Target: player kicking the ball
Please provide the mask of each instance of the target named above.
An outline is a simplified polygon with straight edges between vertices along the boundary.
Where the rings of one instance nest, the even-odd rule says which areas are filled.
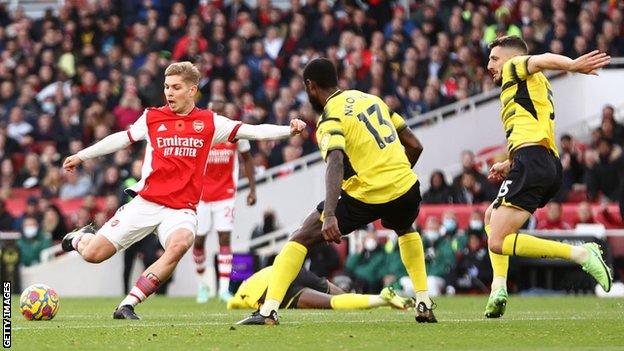
[[[508,144],[509,159],[492,166],[489,176],[491,180],[503,181],[497,198],[487,211],[485,216],[486,230],[494,276],[491,293],[484,315],[489,318],[498,318],[504,314],[507,301],[506,279],[509,255],[536,258],[559,258],[577,263],[594,278],[607,293],[611,288],[612,276],[602,257],[600,247],[594,243],[587,243],[581,246],[575,246],[555,241],[540,239],[530,235],[518,233],[519,229],[537,208],[545,206],[558,191],[561,184],[562,170],[555,141],[554,127],[555,121],[553,95],[549,83],[542,70],[560,70],[597,75],[596,70],[609,64],[610,57],[595,50],[574,60],[567,57],[548,53],[540,55],[527,55],[527,45],[520,37],[509,36],[496,39],[491,45],[488,68],[496,84],[502,86],[501,97],[502,107],[501,116]]]
[[[156,291],[161,283],[169,278],[181,258],[192,245],[197,229],[196,207],[201,195],[204,170],[211,145],[226,141],[232,142],[238,139],[274,139],[300,133],[305,127],[305,122],[295,119],[287,126],[263,125],[253,126],[230,120],[211,111],[197,108],[194,101],[200,77],[198,69],[189,62],[172,63],[165,71],[164,93],[168,104],[162,107],[146,109],[142,116],[124,132],[118,132],[67,158],[63,165],[64,169],[71,172],[85,160],[114,152],[140,140],[146,140],[146,148],[141,181],[128,190],[137,196],[127,204],[119,208],[115,215],[96,232],[89,226],[68,234],[63,239],[62,246],[65,251],[76,250],[87,262],[98,263],[103,261],[155,231],[165,250],[164,254],[152,265],[145,270],[127,296],[119,305],[112,316],[116,319],[139,319],[133,308]]]
[[[325,199],[304,221],[275,259],[264,303],[258,312],[238,323],[246,325],[264,325],[279,324],[277,311],[283,304],[285,295],[301,268],[309,247],[323,240],[340,243],[341,237],[377,219],[381,219],[382,225],[397,232],[401,259],[414,286],[417,302],[415,321],[431,323],[437,322],[433,312],[433,304],[428,295],[426,271],[422,241],[413,224],[418,214],[421,199],[418,179],[412,170],[423,149],[419,141],[407,126],[402,117],[391,109],[378,97],[355,90],[341,91],[338,87],[337,73],[332,61],[322,58],[310,61],[304,69],[303,76],[307,94],[314,109],[321,115],[318,121],[316,134],[322,156],[327,162],[325,181],[326,189]]]
[[[211,149],[208,158],[206,171],[204,175],[203,189],[201,199],[197,208],[198,220],[198,230],[192,251],[198,278],[198,284],[197,303],[204,303],[208,301],[209,295],[207,278],[205,273],[206,265],[205,243],[207,235],[213,230],[217,231],[219,247],[216,270],[218,278],[218,297],[226,303],[232,296],[229,291],[230,276],[232,268],[231,233],[233,228],[235,200],[239,172],[238,161],[238,153],[242,156],[244,172],[249,181],[249,192],[247,196],[247,206],[255,205],[256,199],[254,169],[250,151],[250,144],[246,139],[232,142],[228,141],[214,145]],[[216,101],[211,103],[213,111],[221,112],[221,102]]]

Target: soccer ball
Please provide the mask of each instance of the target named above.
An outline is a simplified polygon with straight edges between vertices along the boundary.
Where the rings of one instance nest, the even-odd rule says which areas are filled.
[[[55,290],[44,284],[34,284],[25,289],[22,293],[20,299],[20,311],[27,320],[51,320],[57,313],[59,306],[59,297]]]

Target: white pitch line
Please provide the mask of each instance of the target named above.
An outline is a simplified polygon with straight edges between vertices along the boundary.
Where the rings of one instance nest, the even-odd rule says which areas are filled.
[[[175,326],[183,327],[192,326],[216,325],[223,326],[233,326],[234,322],[223,322],[208,321],[204,322],[178,323],[148,323],[134,322],[131,324],[103,325],[99,326],[95,325],[80,326],[76,325],[72,326],[60,326],[62,325],[28,327],[20,326],[14,327],[13,330],[39,330],[56,329],[60,330],[65,329],[116,329],[123,328],[125,329],[132,328],[168,327]],[[375,323],[391,322],[396,323],[415,323],[411,318],[404,320],[372,319],[360,320],[346,320],[336,321],[337,323],[350,324]],[[506,319],[503,321],[545,321],[580,320],[589,320],[594,318],[570,317],[562,318],[556,317],[537,317],[535,318],[520,318]],[[496,323],[496,321],[479,318],[466,318],[462,319],[447,319],[439,320],[440,324],[453,323],[479,322],[486,323]],[[319,320],[317,321],[285,321],[284,325],[317,324],[325,324],[328,322]]]

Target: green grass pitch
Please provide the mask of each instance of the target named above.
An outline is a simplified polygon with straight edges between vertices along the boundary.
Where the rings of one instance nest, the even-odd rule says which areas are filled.
[[[624,299],[600,299],[592,297],[527,297],[511,296],[506,315],[501,320],[487,320],[481,316],[487,296],[439,298],[436,313],[439,323],[424,325],[415,323],[412,311],[407,312],[388,309],[353,311],[288,310],[281,313],[281,325],[274,327],[250,326],[231,326],[238,320],[247,315],[250,311],[227,311],[223,303],[212,301],[204,305],[197,305],[192,298],[153,297],[136,309],[142,321],[120,321],[112,319],[112,311],[120,299],[104,298],[62,298],[59,312],[53,321],[26,321],[19,312],[16,295],[13,299],[13,350],[283,350],[486,350],[624,350]]]

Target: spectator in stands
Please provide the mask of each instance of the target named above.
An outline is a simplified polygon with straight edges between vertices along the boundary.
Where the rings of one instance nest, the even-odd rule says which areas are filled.
[[[26,156],[23,169],[19,172],[16,182],[19,187],[28,188],[34,188],[39,187],[41,182],[45,175],[45,169],[40,163],[39,159],[35,153],[30,153]]]
[[[475,209],[471,212],[469,221],[468,226],[464,231],[467,236],[472,234],[478,236],[482,240],[486,241],[487,239],[485,231],[484,224],[483,220],[484,216],[483,212],[478,209]]]
[[[127,90],[122,97],[118,106],[114,108],[113,113],[115,117],[116,121],[116,126],[118,130],[123,130],[127,129],[129,125],[133,123],[139,118],[143,111],[140,99],[133,90]],[[149,94],[149,90],[145,92]]]
[[[382,288],[382,270],[385,263],[385,252],[378,244],[377,233],[373,230],[367,232],[362,241],[357,243],[357,252],[348,256],[345,266],[347,274],[352,278],[355,289],[358,293],[369,294],[376,294],[380,292]]]
[[[54,122],[53,117],[49,114],[41,114],[37,120],[37,125],[31,134],[35,142],[54,142],[57,138],[56,133],[57,133],[54,127]]]
[[[41,230],[45,236],[50,238],[54,242],[60,242],[64,236],[68,231],[66,226],[59,212],[55,209],[51,207],[45,210],[41,224]]]
[[[456,212],[452,210],[446,210],[442,215],[442,226],[440,230],[442,235],[448,238],[451,242],[454,251],[460,250],[464,248],[467,242],[467,238],[464,231],[460,229],[458,224]]]
[[[131,158],[130,153],[128,149],[122,149],[114,153],[113,160],[113,164],[118,170],[120,179],[124,179],[130,175],[133,161],[133,158]]]
[[[423,232],[423,242],[425,249],[425,257],[427,265],[427,270],[429,294],[432,296],[438,296],[446,292],[448,283],[454,281],[454,270],[456,263],[450,231],[446,234],[442,235],[442,230],[439,219],[435,216],[431,216],[426,219],[426,223]],[[452,286],[447,292],[452,293]]]
[[[603,118],[600,129],[602,137],[609,139],[613,143],[621,146],[624,142],[624,135],[621,134],[621,131],[616,130],[615,121],[607,118]]]
[[[449,187],[444,176],[443,172],[440,170],[435,170],[430,177],[430,181],[429,188],[423,195],[423,203],[432,204],[444,204],[453,202],[453,192],[451,187]]]
[[[88,206],[83,204],[73,215],[72,221],[73,229],[81,228],[87,225],[92,222],[94,218],[94,214]]]
[[[610,139],[605,138],[601,138],[598,144],[598,158],[588,163],[587,177],[586,179],[589,199],[595,200],[602,196],[606,197],[609,201],[618,201],[621,188],[624,183],[624,156],[620,147],[615,147]]]
[[[563,169],[562,178],[562,184],[560,192],[557,198],[562,201],[566,201],[569,192],[579,185],[584,183],[584,174],[585,170],[583,164],[583,155],[577,148],[576,144],[572,137],[568,134],[563,134],[560,139],[560,157]]]
[[[488,200],[482,183],[478,182],[475,178],[474,173],[470,172],[464,172],[461,176],[461,180],[456,186],[453,193],[453,203],[462,204],[476,204],[481,203]]]
[[[30,266],[40,262],[40,255],[43,250],[51,246],[51,238],[43,233],[39,228],[39,224],[36,218],[32,217],[26,217],[23,222],[21,230],[22,231],[22,235],[17,243],[20,251],[20,263],[24,266]]]
[[[468,242],[467,247],[462,250],[457,263],[456,272],[457,279],[454,285],[458,291],[489,293],[489,283],[492,279],[492,271],[488,253],[487,245],[485,245],[482,237],[478,233],[472,232],[468,236]]]
[[[120,178],[119,171],[118,167],[112,165],[105,168],[103,178],[101,183],[98,187],[97,195],[102,196],[106,196],[112,194],[120,197],[122,190],[122,182]]]
[[[0,231],[10,231],[14,229],[14,222],[15,220],[11,214],[6,211],[6,205],[4,200],[0,200]]]
[[[579,224],[592,224],[597,223],[594,217],[591,206],[586,200],[578,204],[576,217],[573,224],[575,228]]]
[[[536,229],[541,230],[567,230],[572,229],[571,225],[562,219],[562,207],[560,203],[552,201],[547,205],[546,217],[542,219],[538,219]]]
[[[474,179],[479,183],[483,185],[487,183],[487,179],[485,175],[479,171],[478,166],[475,160],[475,156],[473,152],[469,150],[465,150],[461,152],[460,160],[462,167],[461,173],[453,179],[453,186],[455,187],[459,186],[462,181],[463,174],[467,173],[472,174]]]
[[[303,148],[288,144],[282,148],[282,157],[285,164],[280,167],[278,176],[281,177],[286,176],[294,172],[295,168],[295,165],[291,163],[293,161],[297,159],[301,156]]]
[[[522,37],[522,33],[519,27],[512,23],[511,10],[507,7],[501,5],[495,12],[496,23],[491,25],[486,28],[483,39],[487,45],[490,43],[497,37],[501,35],[513,35],[517,36]]]
[[[54,197],[58,197],[62,183],[62,176],[60,168],[56,167],[50,167],[45,177],[42,182],[41,190],[42,192],[42,196],[49,197],[47,198]]]
[[[103,210],[106,216],[107,220],[113,217],[117,210],[120,206],[119,193],[111,193],[105,196],[105,204]]]
[[[61,187],[59,193],[59,197],[62,199],[68,199],[79,198],[84,196],[88,194],[92,191],[92,182],[89,176],[80,171],[75,172],[65,172],[64,175],[65,183]]]
[[[42,214],[38,207],[38,199],[35,195],[27,197],[26,206],[23,214],[17,217],[14,223],[14,228],[17,230],[21,230],[23,226],[23,221],[27,218],[31,217],[36,219],[39,223],[42,217]]]
[[[29,122],[25,121],[23,109],[18,106],[16,106],[11,109],[9,116],[9,122],[7,126],[7,135],[11,138],[15,140],[22,145],[24,145],[25,138],[28,134],[32,132],[34,128]]]
[[[13,162],[8,158],[4,158],[0,164],[0,180],[2,188],[11,188],[16,186],[16,175],[14,169]]]
[[[18,142],[14,139],[9,136],[7,132],[6,126],[2,121],[0,124],[0,156],[3,158],[9,158],[16,152],[20,151],[20,146]]]
[[[612,138],[612,139],[615,144],[619,144],[620,146],[624,146],[624,126],[616,121],[615,116],[615,108],[611,105],[605,105],[602,110],[601,130],[604,136]],[[605,132],[605,127],[611,131]]]

